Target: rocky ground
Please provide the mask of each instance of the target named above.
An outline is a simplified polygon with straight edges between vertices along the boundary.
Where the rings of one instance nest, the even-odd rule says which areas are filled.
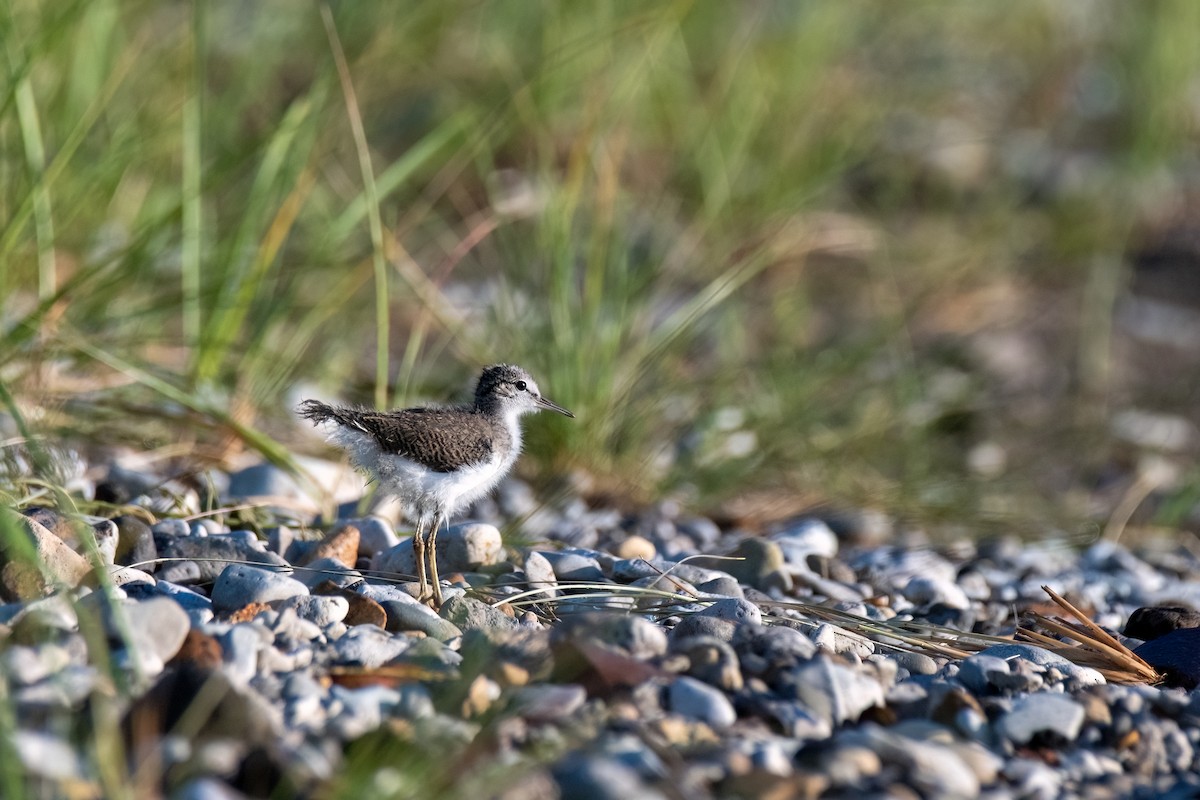
[[[9,757],[19,759],[31,796],[102,797],[116,784],[173,798],[457,796],[520,798],[887,797],[1191,797],[1200,792],[1200,694],[1195,693],[1200,558],[1183,546],[1132,550],[1104,541],[1077,550],[1060,542],[958,542],[935,548],[910,537],[898,543],[884,520],[868,515],[797,519],[752,536],[665,505],[633,515],[570,500],[553,511],[537,504],[529,487],[513,479],[437,541],[447,601],[437,614],[415,600],[410,542],[381,516],[252,528],[164,512],[200,503],[193,489],[162,486],[159,475],[116,469],[84,490],[122,510],[109,520],[31,506],[7,514],[11,529],[33,544],[42,567],[32,566],[27,549],[10,543],[1,575],[0,677],[5,709],[0,726],[16,725]],[[1011,639],[1023,613],[1048,608],[1044,584],[1069,597],[1092,618],[1170,674],[1167,682],[1153,686],[1098,664]],[[284,477],[265,465],[215,481],[229,505]],[[88,559],[103,561],[113,586],[99,580]]]

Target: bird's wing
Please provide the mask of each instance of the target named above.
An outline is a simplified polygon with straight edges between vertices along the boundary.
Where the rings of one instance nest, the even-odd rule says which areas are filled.
[[[388,412],[370,412],[357,415],[354,419],[356,426],[373,436],[385,453],[400,455],[417,462],[437,472],[449,472],[465,465],[489,460],[493,456],[495,431],[491,430],[482,417],[474,414],[449,413],[445,410],[419,408]]]

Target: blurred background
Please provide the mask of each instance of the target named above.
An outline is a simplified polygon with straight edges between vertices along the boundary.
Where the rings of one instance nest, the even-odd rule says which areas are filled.
[[[18,502],[27,484],[64,478],[29,474],[17,445],[28,440],[93,454],[143,452],[190,469],[321,450],[291,413],[301,396],[395,406],[466,396],[482,364],[504,360],[524,364],[578,420],[532,419],[523,472],[550,494],[560,482],[629,506],[668,499],[747,527],[813,509],[874,509],[928,532],[1078,536],[1200,529],[1200,155],[1200,5],[1188,0],[994,3],[630,2],[243,3],[124,0],[9,1],[0,6],[0,397],[4,412],[4,494]]]

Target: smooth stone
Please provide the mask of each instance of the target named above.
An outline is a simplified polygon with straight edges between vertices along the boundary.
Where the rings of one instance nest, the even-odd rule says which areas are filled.
[[[732,646],[726,642],[712,637],[699,636],[685,639],[671,641],[671,652],[687,656],[689,665],[687,671],[688,675],[725,691],[739,691],[744,687],[744,681],[738,657]]]
[[[386,626],[387,614],[379,603],[369,597],[327,580],[319,584],[312,589],[314,594],[335,596],[343,598],[347,603],[347,612],[342,621],[346,626],[365,624],[373,624],[382,628]]]
[[[467,522],[452,526],[437,537],[439,568],[444,564],[446,571],[476,571],[481,567],[497,564],[504,560],[504,546],[499,529],[489,523]]]
[[[87,560],[69,547],[64,541],[38,522],[25,516],[4,512],[12,520],[14,528],[21,526],[31,543],[36,561],[18,560],[16,547],[10,547],[7,553],[8,561],[0,572],[0,582],[7,597],[14,599],[29,599],[41,596],[57,586],[76,587],[91,569]]]
[[[731,576],[719,576],[696,586],[695,589],[708,595],[713,595],[721,597],[731,597],[744,599],[744,592],[740,583]]]
[[[391,524],[384,518],[374,515],[363,517],[345,520],[345,524],[352,525],[359,530],[359,538],[358,557],[372,558],[376,554],[396,546],[400,541]]]
[[[978,798],[982,789],[974,770],[951,747],[934,742],[917,740],[895,734],[873,723],[868,723],[857,728],[841,732],[837,738],[838,745],[863,747],[876,753],[886,763],[897,764],[905,770],[909,781],[926,796],[944,798]]]
[[[822,558],[831,559],[836,557],[839,547],[838,537],[824,521],[812,518],[802,520],[769,537],[779,545],[788,563],[793,565],[805,566],[809,556],[814,555]]]
[[[219,612],[232,611],[253,603],[266,603],[291,597],[308,594],[308,587],[296,579],[280,573],[243,564],[230,564],[219,575],[213,587],[211,595],[214,609]]]
[[[728,642],[733,641],[738,628],[737,623],[711,616],[704,616],[700,614],[689,614],[681,619],[672,630],[669,637],[672,641],[700,636],[711,637]]]
[[[969,609],[971,604],[965,592],[955,582],[934,577],[920,576],[915,576],[908,581],[903,590],[904,598],[916,605],[931,605],[939,603],[952,609]]]
[[[781,675],[791,696],[836,725],[856,721],[868,708],[885,706],[885,695],[884,688],[877,679],[863,669],[843,665],[827,657],[818,656]]]
[[[167,597],[158,597],[140,601],[122,604],[119,608],[125,614],[130,646],[136,651],[143,675],[157,675],[180,650],[191,627],[191,620],[187,612],[175,601]]]
[[[1123,632],[1125,636],[1148,642],[1179,629],[1194,628],[1200,627],[1200,612],[1188,607],[1174,606],[1155,606],[1151,607],[1139,607],[1130,615]]]
[[[489,639],[506,638],[507,633],[516,629],[520,624],[513,618],[508,616],[498,609],[477,599],[463,596],[447,597],[439,612],[442,618],[452,623],[464,632],[471,631],[479,631],[487,635]]]
[[[589,641],[615,648],[638,660],[646,660],[656,658],[666,654],[668,644],[666,632],[659,626],[642,617],[630,615],[599,612],[589,612],[574,615],[562,621],[552,629],[551,638],[556,642],[571,641],[576,642]]]
[[[541,590],[544,597],[557,597],[557,577],[550,562],[540,551],[529,551],[525,557],[523,567],[528,584],[528,588]]]
[[[226,631],[216,637],[222,652],[223,661],[222,672],[238,685],[248,685],[258,672],[258,660],[259,652],[270,645],[273,638],[269,631],[260,625],[252,623],[240,623],[232,626]]]
[[[976,694],[983,695],[1008,688],[1006,682],[1011,673],[1010,664],[1005,659],[977,652],[960,662],[957,678],[966,688]]]
[[[748,670],[751,663],[756,666],[755,672],[760,673],[789,668],[808,661],[816,655],[818,647],[800,631],[785,625],[765,626],[744,626],[738,630],[733,640],[733,646],[738,653],[744,670]]]
[[[993,646],[982,650],[980,654],[998,657],[1007,660],[1017,657],[1023,658],[1040,667],[1053,668],[1066,677],[1072,690],[1089,686],[1105,685],[1107,682],[1102,674],[1094,669],[1077,665],[1065,658],[1042,648],[1026,644],[1006,644]]]
[[[157,572],[158,580],[178,585],[186,585],[199,583],[202,579],[202,569],[198,562],[188,560],[164,564]]]
[[[860,635],[843,629],[830,623],[821,623],[813,632],[811,638],[814,644],[820,649],[840,655],[852,654],[861,660],[866,658],[875,652],[874,642]]]
[[[563,582],[605,582],[604,573],[598,561],[594,558],[571,552],[540,551],[540,555],[549,562],[558,581]]]
[[[441,617],[429,608],[413,599],[406,600],[385,600],[380,604],[386,615],[386,627],[388,631],[398,632],[411,631],[419,631],[439,641],[446,642],[462,636],[464,632],[453,623]]]
[[[761,611],[757,605],[747,600],[740,598],[726,598],[715,602],[705,609],[696,613],[700,616],[711,617],[736,623],[744,623],[754,625],[760,625],[762,621]]]
[[[1077,739],[1085,718],[1085,708],[1068,695],[1052,692],[1039,692],[1019,698],[1010,710],[996,722],[996,730],[1007,739],[1019,745],[1027,744],[1038,735],[1052,735],[1061,741],[1071,742]]]
[[[165,558],[193,560],[199,567],[200,580],[215,580],[231,562],[249,562],[271,566],[288,567],[288,562],[274,553],[267,551],[261,542],[251,543],[244,537],[227,534],[218,534],[201,537],[191,535],[164,539],[158,543],[160,557]]]
[[[885,656],[896,663],[902,669],[906,670],[912,675],[935,675],[939,669],[937,661],[932,657],[922,653],[916,653],[902,650],[898,651],[887,652]]]
[[[582,708],[587,698],[587,693],[584,687],[574,684],[537,684],[518,688],[513,694],[512,701],[515,713],[533,722],[553,722],[569,718]]]
[[[190,536],[190,527],[186,520],[176,517],[169,517],[164,519],[160,519],[151,525],[151,531],[156,543],[156,547],[161,547],[160,540],[165,541],[170,538]]]
[[[114,563],[126,566],[140,566],[152,571],[156,566],[154,562],[157,557],[157,550],[150,525],[138,516],[127,514],[114,517],[112,521],[117,527],[118,539]]]
[[[1135,649],[1134,653],[1160,672],[1167,676],[1168,685],[1181,687],[1189,690],[1200,684],[1200,628],[1189,628],[1175,630],[1142,644]]]
[[[267,538],[266,543],[267,550],[278,555],[286,557],[285,555],[296,540],[296,533],[292,528],[282,525],[270,527],[266,529]]]
[[[291,609],[302,619],[309,621],[322,628],[335,622],[339,622],[345,619],[349,610],[349,603],[344,597],[321,595],[296,595],[271,604],[277,610]]]
[[[156,579],[147,572],[137,569],[129,567],[111,566],[107,574],[108,580],[116,587],[124,587],[128,584],[135,583],[144,583],[152,586],[156,583]]]
[[[654,543],[642,536],[636,534],[627,537],[619,543],[615,551],[617,557],[623,559],[640,559],[651,561],[658,556]]]
[[[739,560],[714,559],[710,561],[704,557],[691,559],[688,563],[726,572],[743,584],[768,593],[774,588],[785,593],[793,589],[789,573],[785,570],[786,560],[779,544],[773,541],[756,537],[749,537],[741,540],[728,555]]]
[[[347,567],[338,559],[331,557],[327,557],[312,561],[302,568],[297,568],[294,573],[294,577],[310,589],[327,582],[343,587],[347,587],[355,585],[363,580],[362,574],[355,570]]]
[[[708,684],[688,676],[679,676],[668,686],[668,706],[671,711],[686,717],[704,722],[716,731],[725,731],[737,721],[737,714],[729,700],[723,692]]]
[[[864,780],[878,775],[882,769],[882,761],[875,751],[865,746],[848,744],[839,741],[830,751],[822,751],[819,763],[812,765],[829,779],[833,788],[850,788],[860,784]]]
[[[645,784],[639,775],[631,768],[612,758],[573,752],[551,765],[551,773],[561,793],[560,797],[575,800],[629,800],[633,798],[640,800],[665,800],[665,795]]]
[[[351,628],[331,645],[334,662],[359,666],[369,669],[378,667],[388,663],[404,653],[412,644],[408,638],[391,634],[382,629],[372,625],[360,625]]]
[[[160,578],[153,586],[154,592],[168,597],[177,603],[187,611],[204,610],[211,610],[212,606],[211,599],[200,593],[186,587],[175,584]]]

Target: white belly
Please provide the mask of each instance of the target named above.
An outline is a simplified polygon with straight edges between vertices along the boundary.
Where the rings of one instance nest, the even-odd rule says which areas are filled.
[[[353,463],[379,481],[381,489],[398,498],[408,515],[424,522],[433,522],[436,515],[445,514],[447,518],[489,492],[507,474],[518,454],[520,439],[507,457],[498,457],[449,473],[435,471],[402,456],[383,453],[372,436],[352,428],[332,426],[329,441],[347,450]]]

